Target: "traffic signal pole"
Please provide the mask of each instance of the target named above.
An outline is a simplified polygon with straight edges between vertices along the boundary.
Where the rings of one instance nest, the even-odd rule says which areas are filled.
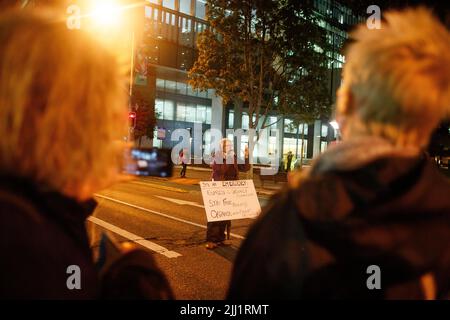
[[[132,99],[133,87],[134,65],[134,57],[135,53],[134,50],[135,42],[135,38],[134,27],[132,27],[131,36],[131,47],[130,68],[130,77],[129,82],[130,80],[129,89],[129,118],[131,117],[132,111]],[[133,138],[133,134],[134,128],[136,121],[136,115],[134,112],[134,126],[129,126],[128,142],[130,142],[134,140]]]

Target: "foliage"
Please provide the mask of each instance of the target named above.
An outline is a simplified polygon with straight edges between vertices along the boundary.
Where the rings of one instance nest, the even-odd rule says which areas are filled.
[[[208,0],[208,20],[211,27],[198,36],[198,58],[189,73],[190,83],[193,87],[203,90],[210,88],[215,89],[217,94],[222,97],[225,103],[243,101],[248,109],[249,121],[249,128],[257,128],[266,123],[267,115],[272,111],[276,111],[280,114],[294,115],[309,121],[330,113],[329,92],[327,88],[327,59],[325,53],[329,48],[326,39],[326,34],[318,25],[313,7],[313,1],[282,0],[278,1],[250,0]]]

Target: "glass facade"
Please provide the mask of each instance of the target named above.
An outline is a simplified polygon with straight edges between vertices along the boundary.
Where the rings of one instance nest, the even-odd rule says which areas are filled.
[[[328,67],[331,69],[341,69],[345,61],[345,57],[340,52],[342,47],[348,36],[346,31],[352,26],[356,24],[364,21],[364,17],[355,15],[351,10],[337,1],[325,0],[314,0],[314,5],[317,11],[317,14],[319,18],[319,25],[326,31],[328,42],[331,46],[332,51],[326,53],[329,60]]]
[[[185,95],[189,96],[202,98],[206,98],[211,99],[213,92],[213,90],[209,90],[203,91],[193,89],[190,85],[184,82],[180,82],[169,80],[162,79],[156,78],[156,87],[157,91],[169,92],[181,95]]]
[[[175,0],[170,1],[164,1],[163,6],[145,5],[144,42],[148,58],[152,63],[181,70],[189,70],[193,65],[195,58],[195,46],[197,34],[208,28],[206,22],[189,15],[191,9],[191,5],[189,1],[179,3],[179,12],[173,10],[178,6]]]
[[[321,130],[321,137],[327,138],[326,137],[328,136],[328,126],[326,125],[322,125]]]
[[[206,0],[195,0],[195,15],[197,18],[204,19],[206,18]]]
[[[167,8],[170,9],[175,10],[175,0],[162,0],[162,5]]]
[[[303,147],[303,158],[307,158],[307,149],[308,140],[306,139],[287,138],[283,138],[283,157],[286,157],[288,152],[291,151],[294,157],[294,162],[296,158],[300,158],[301,151],[302,145],[302,139],[304,144]]]
[[[155,108],[157,119],[164,120],[174,120],[184,122],[211,124],[211,108],[210,106],[194,104],[188,104],[181,102],[176,102],[171,100],[165,99],[155,99]]]
[[[182,13],[189,15],[191,15],[191,0],[179,0],[179,11]]]
[[[205,20],[207,13],[206,0],[148,0],[145,6],[145,16],[143,42],[142,46],[150,67],[156,70],[155,108],[157,119],[157,128],[163,128],[167,130],[166,139],[162,140],[154,139],[154,145],[162,147],[172,147],[174,142],[170,142],[170,131],[180,128],[191,128],[194,123],[201,123],[204,134],[205,151],[210,138],[209,130],[211,127],[213,90],[202,91],[196,90],[187,84],[186,72],[192,67],[196,57],[196,42],[198,34],[210,27]],[[341,53],[342,46],[347,37],[348,27],[362,21],[363,17],[355,16],[350,10],[336,1],[326,0],[314,0],[319,25],[323,28],[332,50],[325,52],[322,48],[316,47],[317,51],[327,55],[329,61],[328,66],[331,72],[331,91],[339,85],[340,79],[339,71],[345,62],[345,58]],[[268,137],[269,153],[278,152],[284,156],[289,150],[297,157],[300,153],[302,142],[304,142],[304,158],[309,158],[313,156],[313,145],[317,140],[320,146],[314,146],[314,150],[319,149],[321,153],[326,149],[328,140],[334,138],[334,130],[328,128],[328,123],[321,123],[318,132],[319,137],[314,137],[313,131],[316,124],[293,126],[292,119],[268,115],[265,125],[273,129],[279,129],[280,138],[272,134]],[[226,108],[222,116],[222,130],[229,128],[235,128],[233,124],[241,122],[241,128],[249,129],[249,116],[244,109],[240,111],[232,108]],[[160,70],[171,70],[166,73]]]

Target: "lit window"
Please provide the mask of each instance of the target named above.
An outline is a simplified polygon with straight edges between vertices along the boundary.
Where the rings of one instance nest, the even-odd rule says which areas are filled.
[[[206,130],[204,133],[204,151],[205,155],[209,155],[211,151],[210,147],[211,143],[211,134],[210,130]]]
[[[243,113],[242,118],[242,129],[249,129],[249,115],[245,113]]]
[[[165,82],[165,90],[169,92],[176,92],[177,87],[177,83],[175,81],[171,81],[167,80]]]
[[[196,114],[196,122],[201,123],[205,123],[206,121],[206,112],[207,106],[197,105]]]
[[[300,124],[299,127],[299,133],[302,134],[307,135],[308,133],[308,125],[306,124]]]
[[[173,120],[174,118],[174,102],[170,100],[165,100],[164,105],[164,120]]]
[[[207,124],[211,124],[211,107],[207,107],[206,110],[206,122]]]
[[[197,90],[193,89],[188,83],[187,88],[187,95],[193,96],[197,96]]]
[[[186,95],[187,91],[187,85],[186,83],[178,82],[177,83],[177,93],[179,94]]]
[[[277,141],[276,137],[270,136],[269,138],[269,142],[268,151],[269,155],[271,155],[275,154],[276,150],[278,153],[277,145]]]
[[[191,13],[191,0],[180,0],[179,7],[179,11],[182,13],[190,15]]]
[[[295,155],[296,150],[296,146],[297,140],[294,138],[284,138],[283,141],[283,155],[285,155],[290,151]]]
[[[200,90],[199,89],[197,94],[199,98],[200,97],[207,98],[207,91],[205,90],[202,91]]]
[[[328,126],[326,125],[322,125],[321,130],[321,136],[323,137],[327,137],[328,135]]]
[[[165,84],[164,86],[165,80],[163,79],[156,79],[156,87],[159,89],[164,90],[165,86]]]
[[[296,133],[296,129],[293,125],[293,121],[289,119],[285,119],[284,122],[285,123],[284,132],[289,133]]]
[[[186,107],[186,114],[185,121],[190,122],[195,122],[196,120],[196,106],[191,104],[187,106]]]
[[[159,99],[156,99],[155,102],[155,112],[157,119],[163,119],[164,114],[164,101]]]
[[[146,6],[145,7],[145,18],[151,19],[152,17],[152,7]]]
[[[265,125],[267,126],[276,127],[277,123],[277,117],[275,116],[271,116],[267,118],[266,123]]]
[[[177,104],[176,116],[176,120],[179,121],[185,121],[186,113],[186,105],[182,104]]]
[[[196,12],[195,16],[198,18],[203,19],[205,19],[206,13],[206,1],[204,0],[196,0]]]
[[[162,3],[163,6],[170,9],[175,10],[175,0],[163,0]]]
[[[234,126],[234,111],[232,110],[229,111],[228,122],[228,128],[233,128]]]
[[[171,14],[168,12],[166,12],[165,15],[165,22],[166,24],[170,24],[170,22]]]

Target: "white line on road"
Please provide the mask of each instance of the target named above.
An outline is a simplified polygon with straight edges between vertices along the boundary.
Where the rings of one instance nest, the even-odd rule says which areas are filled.
[[[130,183],[138,185],[143,185],[145,186],[163,190],[176,192],[181,193],[186,193],[189,191],[182,189],[168,186],[164,186],[159,184],[150,183],[146,182],[136,181],[132,180],[134,181],[130,181]]]
[[[167,249],[153,242],[147,240],[139,236],[129,232],[116,226],[92,216],[88,218],[89,221],[98,225],[125,238],[141,245],[146,248],[163,255],[169,258],[175,258],[181,256],[181,254]]]
[[[204,208],[204,206],[199,204],[195,202],[188,201],[172,198],[168,197],[160,196],[155,195],[155,197],[171,202],[181,205],[189,205],[198,207],[203,208]]]
[[[95,196],[109,200],[113,202],[119,203],[128,206],[144,211],[164,217],[170,219],[180,222],[199,227],[204,229],[208,228],[204,225],[203,225],[183,219],[168,215],[160,212],[145,208],[135,205],[119,200],[109,197],[97,194],[95,194]],[[229,235],[239,239],[244,239],[246,238],[242,236],[237,234],[231,233]]]

